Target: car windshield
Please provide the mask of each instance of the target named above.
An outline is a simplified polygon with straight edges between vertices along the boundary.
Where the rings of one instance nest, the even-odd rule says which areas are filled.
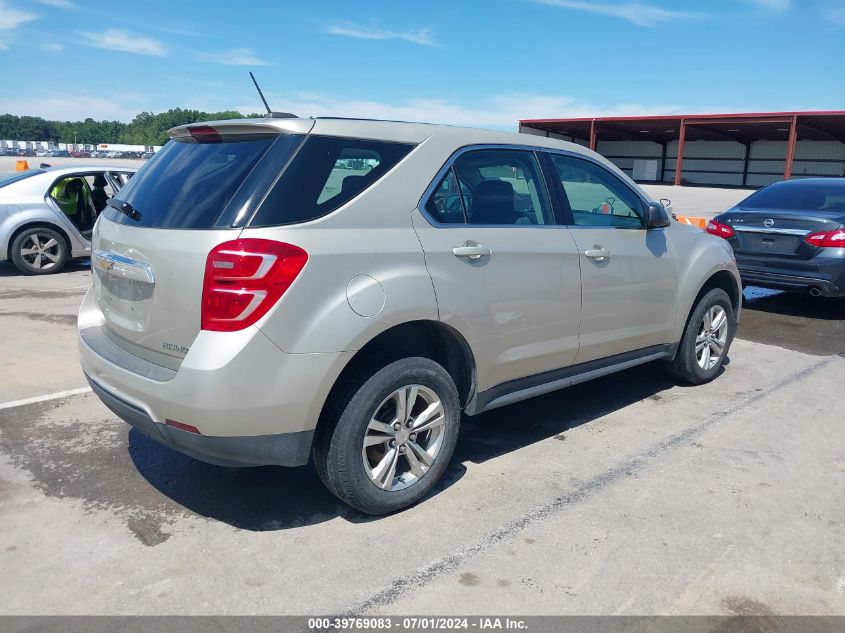
[[[0,188],[4,187],[11,184],[39,174],[45,173],[45,170],[39,169],[35,169],[17,173],[13,175],[0,179]]]
[[[809,211],[829,211],[845,213],[845,182],[839,183],[800,182],[792,181],[771,185],[754,193],[737,206],[746,209],[775,209]]]

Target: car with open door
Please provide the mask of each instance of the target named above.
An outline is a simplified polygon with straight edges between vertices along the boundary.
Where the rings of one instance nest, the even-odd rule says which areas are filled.
[[[412,505],[431,491],[449,465],[463,415],[476,414],[650,361],[663,361],[676,379],[696,385],[713,380],[722,372],[740,313],[741,291],[732,251],[725,241],[671,220],[665,209],[610,162],[585,147],[555,139],[486,130],[383,121],[272,117],[185,125],[170,130],[171,139],[112,200],[94,230],[92,255],[93,283],[80,308],[78,327],[82,368],[96,394],[115,414],[152,439],[203,461],[224,466],[303,465],[311,461],[328,489],[358,510],[379,515]]]
[[[845,297],[845,178],[809,178],[777,182],[760,189],[728,211],[713,218],[707,226],[707,231],[728,241],[735,254],[743,284],[790,291],[807,292],[815,296]]]
[[[128,167],[73,166],[28,170],[0,179],[0,261],[9,260],[24,274],[33,275],[58,273],[69,259],[91,256],[90,240],[94,224],[108,202],[128,181],[137,170]]]

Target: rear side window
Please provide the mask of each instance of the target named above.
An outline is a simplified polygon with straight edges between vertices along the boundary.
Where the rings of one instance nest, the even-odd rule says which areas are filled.
[[[520,150],[498,149],[484,149],[466,152],[457,159],[454,165],[467,218],[469,224],[494,226],[505,225],[544,225],[553,223],[539,165],[533,152]]]
[[[127,182],[117,195],[117,199],[130,204],[140,215],[140,219],[136,221],[110,207],[104,212],[109,220],[134,226],[157,228],[204,229],[214,227],[239,188],[258,162],[277,139],[277,134],[228,139],[224,136],[224,142],[190,142],[171,140]]]
[[[311,136],[307,139],[260,207],[250,223],[254,227],[283,225],[304,222],[327,215],[349,201],[374,184],[413,149],[413,145],[408,144],[336,137]]]

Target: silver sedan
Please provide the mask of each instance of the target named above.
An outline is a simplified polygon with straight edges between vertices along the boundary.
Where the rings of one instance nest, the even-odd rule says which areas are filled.
[[[89,256],[91,251],[90,237],[94,222],[107,203],[135,172],[135,168],[115,166],[74,166],[28,170],[0,179],[0,261],[10,260],[22,273],[32,275],[57,273],[69,259]]]

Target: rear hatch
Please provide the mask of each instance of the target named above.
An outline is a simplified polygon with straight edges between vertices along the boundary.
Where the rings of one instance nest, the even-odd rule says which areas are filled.
[[[735,209],[719,216],[719,221],[729,225],[735,230],[736,236],[732,243],[737,255],[749,255],[767,257],[790,257],[798,259],[811,259],[819,250],[803,241],[809,233],[835,230],[841,226],[840,213],[809,212],[805,211],[771,209],[761,210],[751,210]]]
[[[172,369],[178,368],[200,330],[203,281],[207,256],[216,245],[236,238],[266,192],[313,125],[313,121],[303,119],[216,122],[171,129],[171,140],[133,177],[101,215],[94,232],[92,254],[93,283],[98,303],[105,317],[104,333],[116,344],[139,357]]]

